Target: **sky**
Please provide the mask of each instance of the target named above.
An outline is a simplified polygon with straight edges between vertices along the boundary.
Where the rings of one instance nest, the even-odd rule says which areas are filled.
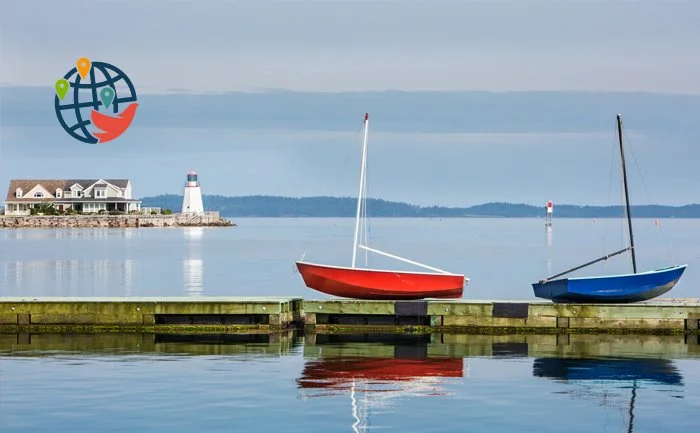
[[[137,196],[181,192],[187,169],[199,170],[204,192],[231,195],[266,194],[299,196],[355,194],[359,165],[359,130],[363,111],[371,111],[370,192],[383,198],[427,205],[463,206],[495,201],[608,204],[611,150],[614,145],[614,107],[634,113],[636,105],[627,100],[605,107],[611,111],[576,113],[583,123],[610,119],[611,128],[558,131],[534,128],[535,120],[513,131],[512,119],[525,111],[543,124],[560,99],[531,102],[527,98],[503,111],[503,130],[463,131],[454,125],[477,123],[475,114],[450,114],[449,109],[422,122],[425,130],[416,131],[414,117],[399,121],[390,118],[407,104],[393,93],[380,96],[381,103],[358,96],[359,103],[347,103],[359,91],[479,91],[496,92],[551,91],[671,93],[691,98],[690,108],[700,107],[700,56],[696,56],[700,30],[700,3],[693,1],[494,1],[381,1],[298,0],[292,1],[171,1],[5,0],[0,17],[0,85],[7,89],[33,85],[46,90],[47,106],[22,104],[0,93],[0,183],[6,186],[11,178],[130,177]],[[88,146],[66,136],[51,109],[53,83],[83,56],[120,66],[134,83],[142,102],[131,129],[112,143]],[[700,135],[699,127],[688,122],[679,136],[679,128],[665,123],[654,131],[644,130],[656,115],[669,115],[650,98],[645,118],[625,117],[645,181],[634,188],[640,203],[681,204],[699,202],[700,178],[692,163]],[[233,97],[215,113],[192,109],[177,117],[167,107],[182,107],[183,98],[158,105],[143,95],[179,92],[195,95],[233,91],[256,92],[281,91],[270,101],[276,114],[265,120],[266,111],[257,106],[254,117]],[[305,116],[307,104],[284,95],[288,92],[322,92],[346,96],[336,111],[314,105],[301,128],[289,123]],[[488,111],[494,100],[487,96],[472,104]],[[217,117],[216,124],[193,120],[199,116]],[[580,100],[566,99],[569,110]]]

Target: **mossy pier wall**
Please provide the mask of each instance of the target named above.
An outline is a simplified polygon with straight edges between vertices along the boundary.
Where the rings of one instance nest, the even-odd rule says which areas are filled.
[[[642,334],[682,334],[697,337],[700,326],[700,302],[696,299],[654,301],[632,304],[556,304],[548,302],[510,301],[386,301],[334,300],[305,300],[301,298],[231,297],[139,298],[18,298],[0,297],[0,333],[103,332],[176,332],[207,333],[264,332],[288,329],[303,329],[308,333],[320,334],[378,332],[408,333],[535,334],[615,333]]]

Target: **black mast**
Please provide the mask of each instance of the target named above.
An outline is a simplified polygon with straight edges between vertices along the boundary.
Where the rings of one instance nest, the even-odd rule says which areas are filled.
[[[623,177],[626,206],[626,211],[627,215],[630,240],[630,246],[632,257],[633,271],[636,275],[637,270],[636,265],[636,261],[633,237],[631,216],[630,209],[628,188],[625,159],[624,155],[622,133],[621,114],[617,114],[617,119],[618,133]]]

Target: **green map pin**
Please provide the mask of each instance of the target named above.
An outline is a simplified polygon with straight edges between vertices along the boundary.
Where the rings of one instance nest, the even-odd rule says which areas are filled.
[[[61,100],[63,100],[63,99],[67,93],[70,87],[68,80],[62,78],[58,80],[57,80],[55,84],[56,93]]]
[[[100,92],[100,96],[101,100],[105,107],[106,108],[108,108],[112,102],[114,98],[115,94],[113,89],[109,87],[104,87]]]

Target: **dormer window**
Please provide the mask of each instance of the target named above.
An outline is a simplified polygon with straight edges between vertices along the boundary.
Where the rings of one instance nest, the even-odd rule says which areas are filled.
[[[95,195],[94,193],[95,198],[104,198],[106,195],[106,190],[104,189],[95,189],[94,191]]]
[[[62,189],[58,188],[56,190],[56,195],[55,193],[56,198],[62,198]]]
[[[39,192],[41,191],[37,192],[34,195],[35,198],[43,198],[44,196],[43,192]]]
[[[82,197],[82,190],[75,190],[74,193],[75,197]]]
[[[23,194],[23,192],[21,188],[17,188],[15,194],[16,198],[21,198]]]

